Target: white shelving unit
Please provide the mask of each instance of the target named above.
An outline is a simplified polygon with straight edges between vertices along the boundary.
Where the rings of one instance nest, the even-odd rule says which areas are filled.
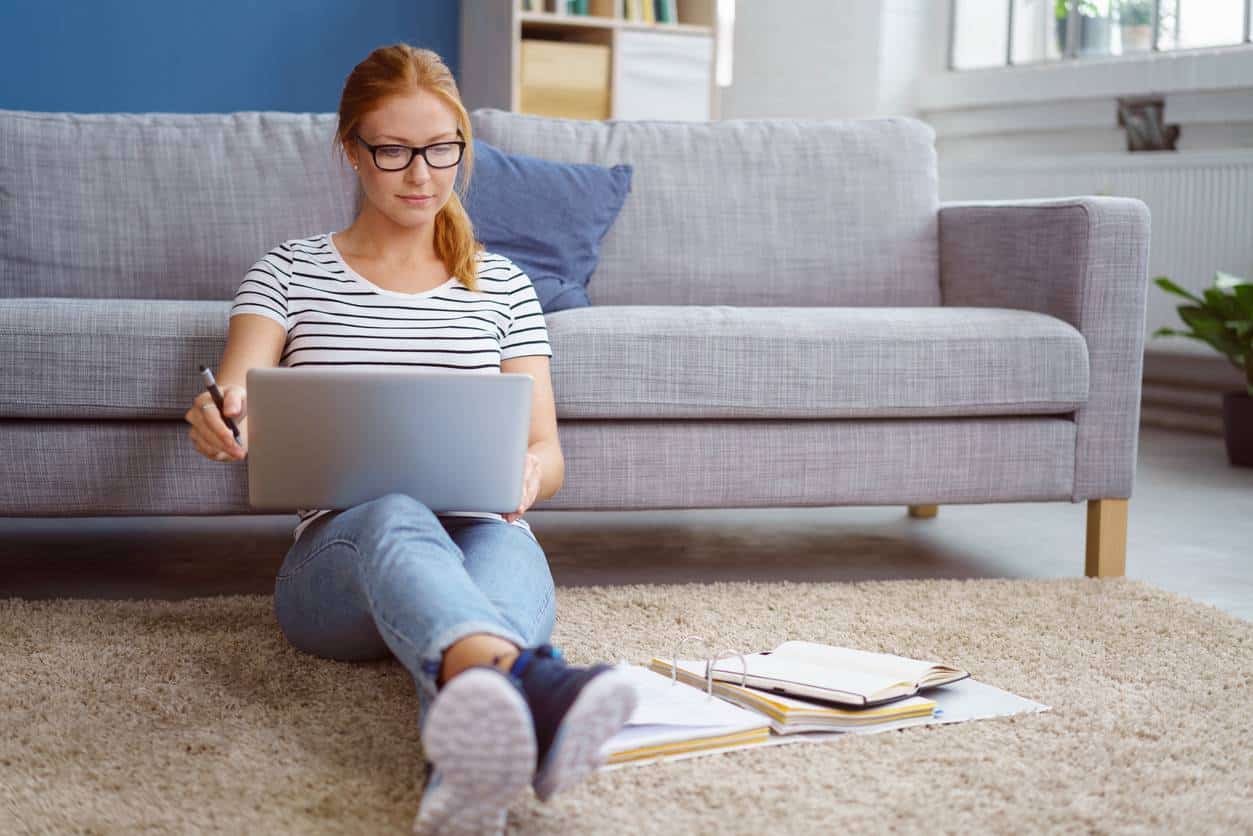
[[[467,110],[484,107],[569,118],[618,119],[714,120],[719,118],[715,71],[720,47],[716,0],[677,0],[678,23],[646,23],[625,19],[625,0],[589,0],[589,16],[562,15],[549,11],[522,11],[522,0],[462,0],[459,88]],[[553,0],[547,0],[546,8],[553,9]]]

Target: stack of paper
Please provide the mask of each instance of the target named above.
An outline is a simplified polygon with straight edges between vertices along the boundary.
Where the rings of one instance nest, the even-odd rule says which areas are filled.
[[[754,711],[770,720],[772,730],[778,734],[849,729],[916,717],[930,717],[937,705],[933,700],[918,696],[898,700],[879,706],[867,708],[845,708],[810,699],[804,699],[715,680],[712,684],[712,693],[738,706]],[[706,687],[703,662],[679,660],[677,679],[703,691]],[[672,673],[669,660],[654,658],[650,663],[650,669],[670,679]]]
[[[620,663],[617,667],[629,673],[637,690],[638,703],[627,723],[602,749],[609,765],[699,750],[715,750],[728,747],[739,747],[768,740],[771,727],[767,718],[756,712],[741,708],[682,683],[676,683],[642,666]]]
[[[646,667],[622,660],[617,667],[627,672],[637,691],[638,703],[627,723],[602,748],[605,769],[764,745],[829,740],[849,733],[867,734],[931,723],[950,723],[1050,709],[1046,706],[971,679],[967,672],[937,663],[803,642],[786,642],[773,650],[706,661],[653,658]],[[824,697],[798,696],[807,689]]]

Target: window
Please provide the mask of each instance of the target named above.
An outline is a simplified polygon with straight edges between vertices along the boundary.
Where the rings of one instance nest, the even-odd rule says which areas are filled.
[[[1156,52],[1248,44],[1253,41],[1250,29],[1253,0],[951,0],[952,17],[949,68],[957,70],[1148,54]]]

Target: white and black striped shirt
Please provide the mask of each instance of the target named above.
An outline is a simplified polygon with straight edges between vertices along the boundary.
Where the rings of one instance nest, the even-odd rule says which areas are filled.
[[[453,276],[436,288],[418,293],[404,293],[380,288],[349,268],[327,232],[310,237],[288,240],[270,250],[248,270],[235,295],[230,314],[263,314],[284,326],[288,335],[280,366],[407,366],[498,375],[501,360],[520,356],[552,354],[542,310],[529,277],[508,258],[488,252],[480,252],[477,274],[480,291],[474,294]],[[307,526],[330,509],[299,509],[294,542]],[[475,511],[446,511],[439,515],[503,518],[499,513]],[[525,519],[513,521],[534,537]]]

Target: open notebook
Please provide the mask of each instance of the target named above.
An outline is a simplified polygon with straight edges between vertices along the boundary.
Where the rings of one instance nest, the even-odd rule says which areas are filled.
[[[711,685],[713,694],[739,706],[756,712],[767,717],[775,734],[789,734],[803,732],[849,730],[916,717],[931,717],[936,708],[936,701],[917,696],[895,701],[887,705],[865,708],[839,708],[819,701],[802,699],[714,680]],[[669,679],[675,678],[705,692],[707,684],[704,672],[705,662],[680,661],[676,672],[667,660],[652,658],[649,668]]]
[[[637,705],[627,722],[602,748],[608,764],[645,760],[687,752],[740,747],[769,740],[771,724],[762,714],[744,709],[681,682],[674,682],[642,666],[623,662],[616,666],[630,675],[638,697]]]
[[[736,748],[769,742],[772,730],[777,735],[811,731],[849,731],[889,726],[905,719],[932,717],[937,703],[920,697],[902,700],[885,707],[857,709],[838,708],[812,701],[759,692],[728,683],[711,682],[687,669],[688,665],[699,665],[703,672],[704,662],[683,664],[674,672],[665,661],[654,658],[648,667],[621,662],[617,667],[629,674],[638,697],[637,706],[625,724],[602,748],[607,764],[643,761],[686,753]]]
[[[739,685],[738,691],[722,691],[728,699],[733,692],[742,699],[750,697],[752,688],[786,705],[782,697],[804,700],[820,700],[861,709],[905,699],[913,696],[923,689],[952,683],[971,676],[968,672],[936,662],[917,660],[895,655],[795,640],[786,641],[769,651],[725,657],[714,661],[709,674],[714,681]],[[681,673],[698,678],[703,685],[706,677],[706,661],[678,659],[676,664]],[[672,671],[672,660],[653,658],[650,668],[667,672]]]

